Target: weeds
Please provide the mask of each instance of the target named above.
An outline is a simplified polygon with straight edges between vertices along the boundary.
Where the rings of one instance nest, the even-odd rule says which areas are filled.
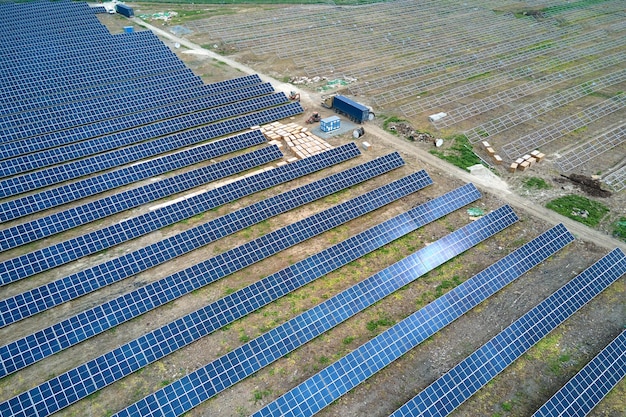
[[[570,195],[558,198],[547,203],[546,207],[569,218],[592,227],[597,225],[609,211],[609,208],[600,203],[578,195]]]
[[[529,189],[550,189],[551,187],[546,181],[541,178],[535,177],[531,177],[526,179],[523,181],[524,186]]]
[[[468,139],[463,135],[456,135],[451,138],[454,142],[450,148],[441,151],[437,150],[431,150],[430,153],[458,167],[465,169],[471,166],[482,163],[480,159],[473,151]]]

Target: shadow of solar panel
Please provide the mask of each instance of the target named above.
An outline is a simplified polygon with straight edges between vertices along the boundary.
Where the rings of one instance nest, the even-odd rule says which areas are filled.
[[[206,111],[210,108],[273,93],[273,87],[268,83],[245,87],[235,90],[163,106],[153,109],[88,124],[83,124],[63,130],[5,143],[0,146],[0,158],[6,159],[37,152],[39,159],[44,155],[65,155],[67,159],[90,155],[89,150],[96,144],[103,146],[96,153],[111,149],[115,146],[130,145],[150,138],[149,132],[155,132],[154,137],[174,133],[181,130],[181,126],[189,128],[195,126],[195,121],[199,120],[198,115],[188,115],[193,112]],[[51,151],[47,153],[41,151],[55,147],[56,154]],[[286,102],[283,98],[278,104]],[[116,131],[120,133],[112,135]]]
[[[377,167],[371,162],[359,166],[249,206],[163,241],[119,258],[32,290],[11,299],[3,300],[0,306],[0,311],[8,312],[2,316],[4,323],[26,317],[104,286],[151,267],[222,237],[235,232],[265,219],[346,187],[346,184],[354,184],[371,178],[369,172],[376,171],[374,175],[381,175],[382,164]],[[19,341],[0,348],[0,358],[4,366],[0,377],[24,367],[42,358],[22,354],[28,350],[32,350],[32,340],[23,343]],[[387,166],[387,171],[403,164],[398,154],[390,154],[386,161],[380,161]],[[69,347],[69,343],[60,342],[47,354]],[[36,343],[41,343],[46,336],[42,335]],[[435,212],[426,215],[435,216]]]
[[[540,408],[534,413],[532,417],[586,416],[626,375],[626,330],[624,330],[580,371],[571,379]]]
[[[423,415],[444,416],[450,413],[550,332],[612,283],[626,273],[626,257],[620,249],[615,249],[577,276],[469,356],[392,414],[393,417]]]
[[[258,129],[235,136],[211,142],[175,153],[156,158],[96,176],[92,176],[76,182],[51,189],[0,204],[0,221],[4,222],[94,195],[148,178],[152,178],[164,173],[185,167],[220,156],[267,142],[265,137]]]
[[[495,263],[410,316],[302,383],[256,413],[255,416],[284,415],[291,413],[300,416],[312,415],[319,411],[434,334],[476,306],[511,282],[573,241],[574,237],[561,224],[554,227]]]
[[[160,141],[145,142],[134,147],[124,148],[108,153],[103,152],[121,147],[140,140],[141,136],[134,136],[132,132],[124,132],[124,140],[120,141],[111,140],[110,137],[100,138],[51,149],[6,160],[0,162],[0,175],[6,177],[62,163],[66,161],[101,153],[100,163],[111,166],[116,166],[153,155],[158,149]],[[283,93],[277,93],[234,103],[220,107],[204,110],[202,114],[196,113],[190,116],[205,123],[209,123],[255,111],[268,107],[285,103],[287,99]],[[178,124],[176,120],[171,120],[172,124],[177,126],[177,131],[192,127],[195,125]],[[87,164],[84,160],[79,162],[83,165]],[[29,129],[34,128],[34,124],[30,124]],[[47,124],[43,120],[40,124]]]
[[[178,287],[194,285],[199,286],[206,285],[207,281],[213,281],[289,247],[376,209],[416,191],[433,182],[425,172],[421,171],[398,180],[285,227],[277,230],[248,243],[224,253],[186,270],[190,273],[195,274],[194,278],[181,276],[181,272],[170,276]],[[76,394],[64,390],[75,384],[75,375],[62,376],[60,385],[55,381],[43,384],[26,393],[42,399],[41,406],[47,403],[43,398],[50,393],[52,398],[57,398],[57,410],[47,404],[47,411],[44,415],[54,412],[76,400]],[[163,288],[165,279],[159,283],[150,284],[135,292],[142,298],[135,301],[135,308],[141,309],[150,304],[151,299],[158,298],[150,295]],[[21,407],[25,404],[22,397],[16,397],[17,401],[9,400],[8,407],[12,408],[16,404]],[[96,314],[99,323],[111,323],[106,317],[114,314]],[[98,311],[110,312],[115,306],[126,305],[117,300],[108,307]],[[118,359],[131,352],[126,349]],[[58,397],[69,401],[59,402]],[[31,403],[32,407],[38,410],[37,405]],[[127,314],[135,314],[130,309]],[[89,384],[93,385],[93,380],[89,380]],[[182,295],[178,290],[176,296]],[[4,407],[0,403],[0,410]],[[87,317],[92,316],[87,312]],[[58,392],[59,388],[64,393]]]
[[[179,415],[241,380],[351,317],[357,313],[419,277],[428,271],[428,267],[420,263],[421,256],[407,263],[407,258],[370,277],[270,331],[152,394],[116,414],[117,417],[137,415],[148,416],[155,415],[152,406],[156,404],[160,412],[175,415]],[[516,221],[517,217],[509,207],[503,207],[460,229],[414,254],[442,255],[436,257],[444,262],[450,259]],[[188,398],[183,407],[178,399],[183,397]]]
[[[193,170],[139,187],[76,206],[60,212],[0,231],[0,246],[2,250],[6,250],[57,234],[62,232],[150,202],[192,189],[192,188],[248,170],[281,158],[284,156],[276,145],[272,145],[265,148],[231,158],[227,160]]]
[[[286,105],[263,110],[250,114],[215,123],[195,129],[191,132],[183,132],[176,136],[170,136],[132,147],[133,154],[129,157],[128,150],[120,150],[57,166],[0,181],[0,198],[7,197],[88,175],[138,160],[218,137],[227,135],[250,128],[250,127],[290,117],[303,111],[299,103],[290,103]],[[124,160],[110,159],[114,155]]]
[[[258,174],[188,198],[116,224],[4,262],[0,263],[0,276],[3,285],[34,274],[60,265],[125,241],[208,210],[250,194],[347,160],[361,155],[355,144],[348,144],[302,160]]]

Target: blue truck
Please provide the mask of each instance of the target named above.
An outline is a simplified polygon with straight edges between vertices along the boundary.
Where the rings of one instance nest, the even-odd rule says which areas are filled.
[[[324,98],[323,97],[322,106],[333,110],[337,113],[345,116],[357,123],[363,123],[364,121],[373,120],[375,116],[371,109],[342,95],[331,95]]]
[[[121,14],[126,17],[129,18],[134,16],[134,12],[132,8],[131,7],[124,4],[119,3],[115,5],[115,9],[117,13]]]

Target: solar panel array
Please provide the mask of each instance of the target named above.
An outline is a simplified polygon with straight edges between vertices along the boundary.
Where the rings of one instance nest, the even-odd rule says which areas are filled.
[[[425,171],[420,171],[371,191],[270,233],[157,282],[149,284],[138,290],[89,311],[81,313],[81,319],[65,321],[74,326],[78,320],[83,326],[73,334],[77,335],[91,334],[94,328],[112,326],[120,323],[148,310],[171,300],[296,244],[412,193],[432,183]],[[94,382],[90,377],[77,383],[78,374],[72,374],[58,384],[55,380],[49,384],[45,384],[0,405],[0,412],[9,411],[13,413],[31,413],[35,411],[41,416],[55,412],[77,400],[80,393],[86,391],[86,386],[93,386]],[[43,335],[56,333],[56,343],[67,340],[68,336],[52,331],[43,332]],[[115,373],[124,373],[131,370],[113,367]],[[29,354],[40,353],[42,347],[38,347],[35,352],[30,351]],[[132,353],[124,351],[118,360]],[[107,363],[99,361],[99,366]],[[32,401],[38,397],[41,401]]]
[[[388,243],[401,236],[480,198],[480,193],[472,184],[468,184],[432,200],[365,231],[347,240],[295,264],[209,305],[203,309],[178,320],[174,326],[181,335],[185,332],[185,326],[198,326],[196,338],[225,325],[299,287]],[[0,348],[0,356],[3,366],[0,373],[1,377],[34,363],[35,357],[20,354],[24,349],[16,349],[10,344]],[[160,349],[164,349],[164,343],[159,343]],[[197,322],[201,318],[202,326]]]
[[[254,416],[304,416],[313,415],[437,332],[550,256],[574,240],[573,235],[567,231],[563,225],[558,225],[513,252],[381,334],[302,383],[257,412]],[[418,263],[420,257],[414,256]]]
[[[239,85],[243,87],[249,85],[236,79],[230,82],[229,91],[217,93],[211,85],[203,86],[178,86],[175,91],[160,89],[153,90],[149,92],[142,89],[135,89],[106,96],[106,101],[99,97],[66,103],[61,103],[43,108],[17,112],[15,108],[12,114],[0,116],[0,129],[5,137],[4,141],[21,139],[65,129],[141,112],[149,112],[156,122],[158,114],[148,111],[162,109],[173,115],[180,115],[234,102],[238,100],[272,92],[272,88],[267,84],[254,85],[238,89]],[[83,115],[77,119],[76,114]],[[258,80],[253,78],[253,83]]]
[[[193,196],[186,199],[90,233],[0,263],[0,274],[3,284],[15,281],[66,263],[149,232],[219,206],[223,204],[272,186],[353,158],[360,154],[355,144],[348,144],[285,166],[279,167]]]
[[[84,159],[5,179],[0,182],[0,198],[7,197],[99,172],[150,157],[215,138],[220,136],[229,135],[254,126],[268,123],[296,115],[303,111],[299,103],[290,103],[285,105],[262,110],[249,114],[210,124],[202,127],[157,139],[148,143],[144,143]],[[283,101],[279,94],[276,99]]]
[[[75,206],[60,212],[9,228],[0,231],[0,246],[2,250],[6,250],[57,234],[65,231],[147,203],[189,190],[195,187],[245,171],[282,158],[283,154],[275,144],[267,147],[228,159],[208,166],[199,168],[139,187],[121,192],[80,205]]]
[[[373,227],[323,251],[227,296],[133,341],[78,367],[69,373],[81,375],[84,380],[88,376],[97,382],[91,390],[86,390],[86,395],[123,377],[129,372],[133,372],[202,337],[310,282],[386,244],[479,198],[481,194],[471,183],[459,188]],[[13,361],[6,354],[6,349],[2,351],[3,375],[17,370]],[[128,351],[133,351],[133,359],[121,354]],[[112,372],[119,367],[127,371],[123,373]]]
[[[586,416],[608,393],[622,379],[626,376],[626,330],[624,330],[565,385],[538,410],[534,413],[532,417]]]
[[[258,129],[231,137],[217,140],[185,150],[120,168],[97,176],[91,176],[82,180],[15,199],[0,203],[0,221],[8,221],[104,192],[116,188],[149,178],[154,178],[161,174],[205,161],[253,146],[267,142],[265,137]]]
[[[412,255],[410,262],[401,261],[372,276],[266,333],[152,394],[116,414],[116,417],[140,415],[144,416],[161,415],[180,415],[226,388],[248,376],[351,317],[355,314],[416,279],[424,273],[443,263],[515,222],[518,218],[509,207],[505,206],[418,251],[419,261],[426,261],[418,264]]]
[[[364,164],[315,183],[258,203],[185,232],[156,244],[104,264],[10,299],[2,307],[10,313],[2,315],[5,324],[38,312],[149,268],[190,250],[270,217],[376,176],[398,166],[393,160],[387,160],[377,167],[371,163]],[[27,337],[0,348],[0,357],[4,360],[4,371],[11,372],[75,344],[124,321],[164,304],[261,259],[263,254],[249,254],[243,251],[269,247],[271,252],[265,252],[264,257],[280,250],[265,242],[292,230],[312,222],[332,212],[328,210],[288,228],[284,228],[165,278],[157,282],[124,295],[117,299],[36,333],[34,337]],[[418,180],[402,190],[421,186],[431,180],[422,172],[404,181]],[[108,320],[93,323],[92,318],[102,316]],[[268,215],[258,216],[259,211],[267,208]],[[347,203],[333,210],[341,211]],[[293,239],[305,239],[301,234]],[[220,262],[224,262],[224,268],[220,267]],[[155,247],[161,251],[151,251]],[[246,218],[246,212],[252,216]],[[110,273],[105,267],[111,267]],[[100,269],[104,273],[96,274]]]
[[[392,414],[393,417],[408,416],[446,416],[550,332],[612,283],[626,273],[626,257],[620,249],[615,249],[609,253],[528,312],[477,350]]]
[[[126,131],[120,140],[116,140],[110,137],[98,138],[47,150],[6,160],[0,162],[0,177],[8,177],[62,163],[87,156],[101,153],[139,142],[143,138]],[[199,113],[195,113],[191,115],[199,123],[209,123],[255,111],[268,107],[285,103],[288,98],[282,93],[275,94],[251,99],[220,107],[209,109]],[[149,142],[133,147],[121,149],[107,154],[103,154],[100,158],[101,163],[116,166],[122,163],[144,158],[151,154],[135,156],[138,149],[144,149],[148,152],[152,152],[158,142]],[[178,130],[194,126],[190,123],[181,124],[175,120],[169,120]]]
[[[212,107],[221,106],[241,100],[272,93],[273,89],[269,83],[252,85],[194,100],[149,111],[138,112],[103,122],[84,125],[54,133],[44,134],[29,138],[0,144],[0,159],[7,159],[77,142],[112,133],[129,127],[142,126],[133,131],[138,138],[134,138],[127,133],[111,136],[104,144],[102,139],[88,143],[106,145],[107,141],[125,140],[124,144],[129,144],[133,141],[144,140],[149,132],[155,132],[156,136],[175,132],[176,128],[180,129],[180,125],[167,120],[183,116],[188,113],[206,110]],[[86,145],[76,146],[72,148],[64,148],[65,158],[74,158],[87,155]],[[81,154],[67,152],[68,149],[82,150]],[[185,124],[187,119],[192,120],[188,117],[178,120]],[[169,126],[170,130],[163,130],[162,126]],[[239,83],[238,79],[231,81]],[[190,123],[187,127],[193,127]]]
[[[322,197],[367,180],[400,166],[404,163],[398,154],[391,154],[385,157],[363,164],[295,189],[261,201],[200,225],[158,242],[95,266],[4,300],[0,301],[0,325],[4,326],[96,290],[102,287],[134,275],[228,235]]]

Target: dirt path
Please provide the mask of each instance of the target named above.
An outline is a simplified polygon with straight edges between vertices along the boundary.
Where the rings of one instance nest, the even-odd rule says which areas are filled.
[[[374,125],[368,125],[366,130],[369,135],[373,135],[380,140],[380,144],[421,161],[466,182],[472,182],[484,192],[488,192],[497,196],[505,201],[513,207],[523,210],[531,215],[553,224],[563,223],[577,238],[593,243],[601,247],[612,250],[617,246],[626,251],[626,243],[620,241],[577,222],[519,196],[510,191],[506,183],[498,178],[473,174],[452,165],[426,152],[422,151],[410,143],[405,141]],[[149,24],[138,18],[132,18],[133,22],[150,30],[159,35],[188,48],[198,54],[208,56],[221,61],[247,74],[258,74],[264,81],[271,82],[275,89],[287,93],[291,91],[299,92],[304,106],[317,105],[321,100],[321,95],[300,89],[294,85],[282,82],[264,74],[259,73],[251,68],[229,58],[203,48],[199,45]],[[377,142],[369,137],[368,141],[375,143]]]

